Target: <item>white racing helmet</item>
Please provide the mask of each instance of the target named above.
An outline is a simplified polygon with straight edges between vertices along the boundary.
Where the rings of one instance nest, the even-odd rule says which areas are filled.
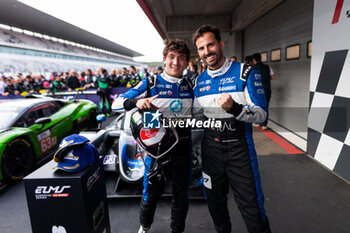
[[[166,127],[163,126],[163,121],[160,121],[160,128],[144,128],[143,122],[143,115],[144,111],[138,109],[131,115],[130,126],[133,136],[137,143],[146,153],[155,158],[159,158],[165,154],[173,148],[177,143],[179,139],[176,131],[172,126]],[[167,117],[162,119],[168,121]]]

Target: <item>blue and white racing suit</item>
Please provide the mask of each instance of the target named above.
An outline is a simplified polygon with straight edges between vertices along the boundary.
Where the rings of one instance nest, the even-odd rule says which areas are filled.
[[[116,99],[112,106],[113,111],[121,112],[126,110],[130,110],[135,107],[138,99],[158,95],[160,96],[153,100],[152,104],[158,107],[160,112],[165,116],[172,118],[181,117],[187,117],[191,115],[191,111],[193,100],[193,92],[188,80],[184,78],[180,78],[171,77],[164,72],[154,78],[145,78],[136,86]],[[183,232],[185,227],[185,220],[188,209],[188,192],[191,176],[192,155],[191,142],[191,133],[190,129],[184,129],[176,128],[179,137],[179,141],[176,146],[172,148],[169,154],[171,162],[170,169],[166,171],[172,174],[173,186],[173,199],[171,213],[171,226],[172,232]],[[157,201],[163,192],[165,183],[149,183],[147,175],[148,171],[145,170],[143,196],[140,208],[140,223],[145,228],[149,228],[153,222]],[[146,165],[150,168],[154,160],[151,156],[147,156],[145,160]],[[164,156],[159,159],[162,162]]]
[[[252,123],[261,123],[266,119],[267,113],[265,96],[260,73],[255,69],[238,62],[229,62],[227,59],[223,66],[216,70],[206,69],[196,80],[194,86],[194,102],[193,106],[196,112],[202,111],[205,118],[214,118],[221,121],[221,128],[214,128],[204,129],[201,145],[203,173],[203,182],[208,202],[208,206],[217,231],[226,233],[231,232],[231,224],[227,204],[228,187],[231,186],[238,206],[250,233],[270,232],[268,222],[264,208],[264,197],[261,186],[257,158],[252,135]],[[228,93],[234,101],[232,109],[227,113],[218,103],[218,99],[224,93]]]

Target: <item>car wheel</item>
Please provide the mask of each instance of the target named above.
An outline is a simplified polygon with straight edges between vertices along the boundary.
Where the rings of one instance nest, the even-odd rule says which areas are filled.
[[[7,181],[22,179],[23,177],[31,172],[35,164],[35,157],[32,148],[31,144],[25,139],[21,138],[18,138],[11,141],[6,147],[3,153],[2,158],[2,171],[4,179]]]

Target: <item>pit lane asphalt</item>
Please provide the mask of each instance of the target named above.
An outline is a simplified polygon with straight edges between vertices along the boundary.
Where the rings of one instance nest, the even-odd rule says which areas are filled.
[[[263,188],[265,196],[265,207],[270,221],[272,232],[277,233],[350,233],[350,185],[305,155],[290,155],[284,152],[262,134],[255,130],[254,135],[258,152],[263,151],[265,155],[259,156],[259,163]],[[31,228],[23,181],[0,193],[0,233],[31,233]],[[136,233],[139,226],[138,219],[138,213],[140,198],[134,199],[110,199],[108,203],[112,233]],[[215,232],[206,204],[204,200],[191,200],[186,225],[186,233],[204,233]],[[170,232],[170,214],[171,198],[162,198],[158,205],[153,226],[149,233],[161,233]],[[244,233],[248,232],[234,202],[231,192],[228,197],[231,220],[233,228],[231,232]],[[276,151],[283,152],[276,155]],[[259,149],[260,145],[264,148]]]

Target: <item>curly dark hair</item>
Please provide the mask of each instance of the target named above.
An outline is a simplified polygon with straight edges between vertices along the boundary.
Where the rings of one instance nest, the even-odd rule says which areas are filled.
[[[165,43],[165,47],[163,51],[163,56],[166,57],[169,51],[175,51],[179,53],[187,55],[186,56],[186,60],[189,61],[190,57],[190,51],[184,40],[177,39],[174,39],[170,40],[166,40]]]

